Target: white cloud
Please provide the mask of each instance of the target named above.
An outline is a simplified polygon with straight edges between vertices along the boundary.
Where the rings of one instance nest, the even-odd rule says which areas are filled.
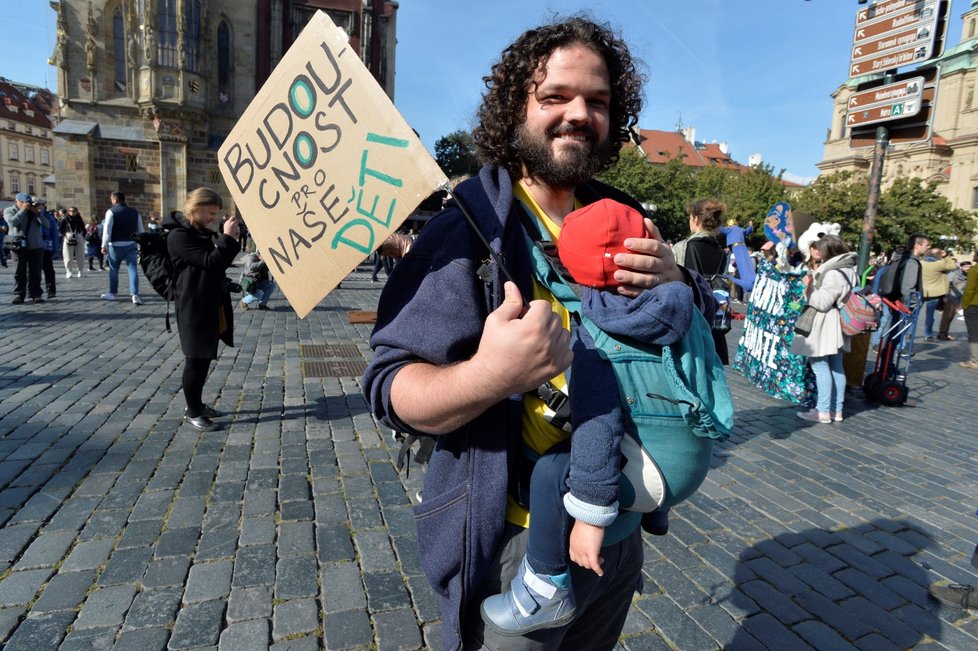
[[[817,178],[817,176],[812,176],[808,177],[794,174],[786,171],[783,175],[782,179],[792,182],[797,183],[801,185],[808,185],[814,182]]]

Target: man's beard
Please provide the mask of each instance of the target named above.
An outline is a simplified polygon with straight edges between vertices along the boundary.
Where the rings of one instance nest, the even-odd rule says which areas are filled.
[[[543,137],[530,133],[524,123],[518,129],[516,135],[516,148],[527,175],[531,178],[553,187],[564,188],[573,188],[586,182],[603,169],[610,156],[610,141],[606,138],[598,143],[592,130],[584,129],[587,141],[576,145],[562,148],[558,159],[551,147],[552,143],[562,133],[572,131],[576,133],[582,132],[579,128],[556,127],[547,131]]]

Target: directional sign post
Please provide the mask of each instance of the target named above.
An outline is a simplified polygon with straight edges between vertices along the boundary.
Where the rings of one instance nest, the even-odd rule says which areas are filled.
[[[909,80],[883,86],[864,92],[855,94],[849,99],[846,124],[849,128],[886,121],[897,118],[908,118],[916,115],[921,111],[924,83],[924,77],[918,76]]]
[[[851,77],[887,71],[926,60],[933,56],[940,14],[938,10],[939,0],[883,0],[857,12],[849,73]]]
[[[874,146],[869,182],[869,192],[858,258],[858,271],[860,275],[866,269],[878,205],[885,150],[892,140],[889,126],[898,123],[907,131],[902,137],[929,137],[931,108],[936,92],[936,84],[928,88],[922,75],[896,77],[896,69],[903,66],[920,64],[943,52],[950,2],[946,0],[877,0],[871,5],[860,8],[856,15],[849,69],[849,77],[883,73],[882,81],[875,81],[873,88],[861,87],[851,96],[847,107],[846,126],[850,128],[850,146]]]

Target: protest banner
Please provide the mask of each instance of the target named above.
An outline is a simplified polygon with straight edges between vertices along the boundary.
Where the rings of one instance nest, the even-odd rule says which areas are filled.
[[[781,272],[770,262],[762,262],[759,266],[756,280],[746,312],[744,329],[737,348],[734,365],[750,382],[771,396],[806,406],[814,406],[815,396],[814,376],[805,357],[790,353],[795,323],[805,304],[803,278],[806,272]]]
[[[431,192],[448,180],[349,44],[349,36],[320,10],[300,34],[230,133],[218,154],[220,170],[257,246],[282,291],[300,317],[306,316],[341,280],[386,239]]]

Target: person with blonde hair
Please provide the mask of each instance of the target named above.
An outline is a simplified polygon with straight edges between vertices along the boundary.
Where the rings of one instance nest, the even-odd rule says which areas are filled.
[[[169,216],[163,226],[168,230],[167,245],[173,265],[174,304],[182,351],[186,357],[182,380],[186,405],[184,420],[194,428],[203,431],[213,431],[221,428],[212,419],[223,415],[203,402],[202,393],[211,361],[217,358],[218,340],[233,347],[233,314],[225,273],[240,250],[238,221],[232,217],[223,224],[222,233],[215,241],[213,226],[219,222],[219,213],[223,205],[221,197],[210,188],[197,188],[188,195],[182,215],[176,211]]]

